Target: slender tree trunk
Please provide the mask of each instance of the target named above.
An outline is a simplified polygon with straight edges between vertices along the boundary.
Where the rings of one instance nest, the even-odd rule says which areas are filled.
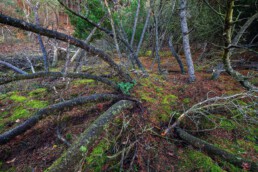
[[[110,20],[111,25],[114,38],[115,45],[118,55],[119,59],[122,60],[122,56],[119,45],[117,39],[116,31],[115,29],[115,25],[113,20],[111,11],[108,4],[107,0],[104,0],[105,4],[107,8]]]
[[[172,40],[172,36],[170,36],[169,40],[168,38],[169,47],[172,53],[172,55],[176,58],[177,62],[178,63],[182,74],[184,74],[185,73],[183,64],[180,57],[176,52],[173,45]]]
[[[23,70],[18,68],[15,66],[14,66],[11,64],[7,62],[0,60],[0,64],[5,65],[7,67],[8,67],[14,71],[18,73],[24,75],[28,73],[24,71]]]
[[[149,8],[148,11],[144,27],[142,31],[142,33],[140,39],[140,40],[137,47],[136,54],[138,56],[140,49],[142,45],[143,40],[148,26],[149,25],[149,21],[151,12],[151,8]]]
[[[155,27],[155,60],[157,60],[158,65],[158,69],[159,73],[162,73],[160,58],[159,53],[160,48],[159,45],[159,37],[158,22],[158,14],[154,14],[154,18],[155,22],[154,21]]]
[[[140,1],[142,0],[138,0],[137,9],[136,11],[134,23],[132,35],[130,43],[130,46],[133,47],[134,39],[137,26],[137,25],[139,14],[141,3]]]
[[[38,39],[40,47],[42,51],[44,64],[45,71],[48,72],[49,70],[48,59],[46,50],[42,39],[40,35],[41,34],[36,35],[38,36]],[[35,18],[35,22],[37,26],[40,26],[40,22],[38,14],[39,5],[38,1],[36,5],[37,6],[33,6],[29,0],[27,0],[28,4],[30,5],[34,12]]]
[[[186,11],[187,5],[187,0],[180,0],[180,10],[181,28],[183,36],[183,43],[184,53],[186,58],[188,69],[189,80],[190,82],[194,82],[196,79],[195,74],[194,67],[192,59],[190,47],[189,40],[189,34],[187,22],[187,15]]]

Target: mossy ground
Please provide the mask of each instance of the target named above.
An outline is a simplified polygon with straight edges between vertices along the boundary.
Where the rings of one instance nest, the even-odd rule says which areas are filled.
[[[92,147],[85,149],[87,153],[83,162],[83,169],[91,171],[119,171],[121,167],[121,151],[133,145],[127,156],[123,161],[122,168],[129,169],[132,160],[132,171],[145,171],[149,170],[164,171],[232,171],[241,170],[222,161],[215,161],[206,155],[188,145],[187,146],[173,137],[164,138],[159,134],[182,113],[194,104],[210,97],[238,93],[243,91],[239,84],[227,75],[223,75],[216,81],[209,80],[212,74],[205,72],[205,67],[199,66],[196,73],[197,79],[195,83],[189,84],[187,75],[180,74],[179,69],[170,55],[165,52],[161,54],[162,65],[169,71],[166,75],[157,75],[157,65],[154,66],[154,71],[148,71],[150,75],[147,79],[131,73],[138,83],[130,91],[131,96],[141,101],[142,109],[122,114],[113,121],[112,125]],[[65,150],[65,146],[56,136],[56,128],[60,127],[61,133],[69,142],[73,142],[85,128],[105,110],[110,106],[110,102],[106,104],[90,104],[74,108],[67,112],[59,113],[45,119],[23,136],[19,137],[11,143],[0,149],[0,160],[3,164],[0,169],[32,169],[36,167],[40,170],[46,169]],[[32,80],[28,83],[17,84],[5,90],[4,94],[0,94],[0,132],[5,131],[24,121],[39,109],[49,105],[80,96],[89,95],[95,93],[115,92],[103,84],[89,79],[74,79],[68,84],[60,78],[53,81],[45,80]],[[219,127],[213,131],[203,133],[197,136],[237,155],[257,161],[257,143],[257,126],[249,124],[244,131],[245,123],[240,123],[244,116],[235,110],[230,113],[217,112],[210,114],[209,119],[199,120],[202,129],[212,128],[211,119]],[[93,67],[85,67],[84,71],[95,71],[98,75],[111,73],[110,68],[103,68],[100,73]],[[192,122],[187,120],[182,123],[182,127],[190,130],[196,127]],[[141,58],[146,67],[150,69],[151,61],[145,57]],[[250,107],[250,111],[245,111],[251,116],[255,117],[254,111],[256,107]],[[50,82],[52,87],[43,87],[41,83]],[[243,101],[234,103],[248,106],[248,102]],[[14,163],[5,163],[16,158]],[[51,88],[56,85],[57,93]],[[119,82],[118,76],[113,81]],[[60,67],[52,70],[60,71]],[[111,158],[118,153],[117,158]],[[133,161],[133,154],[137,155]],[[20,91],[11,92],[16,89]],[[108,135],[113,137],[105,137]]]

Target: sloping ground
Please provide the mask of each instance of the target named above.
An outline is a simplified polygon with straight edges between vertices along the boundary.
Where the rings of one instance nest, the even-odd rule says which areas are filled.
[[[216,81],[210,80],[211,73],[207,73],[205,68],[197,69],[197,79],[195,83],[189,84],[187,75],[182,75],[171,57],[163,56],[162,62],[169,72],[165,75],[156,75],[156,64],[149,78],[143,78],[139,75],[132,73],[136,79],[137,84],[130,94],[142,102],[141,106],[130,112],[124,113],[119,116],[108,126],[100,139],[96,141],[95,146],[87,150],[81,149],[86,158],[80,162],[81,170],[86,171],[117,171],[124,169],[135,171],[240,171],[242,170],[218,159],[214,160],[183,142],[174,134],[164,138],[161,134],[175,118],[194,104],[207,98],[226,94],[230,95],[244,91],[238,82],[234,81],[230,76],[224,74]],[[40,122],[34,127],[22,135],[17,137],[7,144],[0,147],[0,171],[42,171],[54,162],[68,146],[58,138],[58,135],[63,137],[70,143],[74,142],[82,131],[95,119],[110,106],[111,102],[105,103],[89,104],[71,109],[62,113],[53,114]],[[24,121],[38,109],[54,103],[80,96],[106,92],[115,92],[104,85],[91,80],[71,80],[68,85],[67,80],[57,79],[32,79],[34,80],[16,82],[8,84],[0,94],[0,107],[1,113],[0,127],[1,133]],[[221,110],[211,114],[212,118],[219,119],[217,128],[202,132],[194,132],[193,134],[239,156],[247,158],[257,162],[257,125],[252,123],[240,122],[225,111]],[[182,122],[182,127],[190,131],[195,130],[196,126],[194,122],[188,119]],[[147,68],[151,67],[151,61],[145,57],[141,58]],[[210,122],[199,120],[201,125],[211,129]],[[242,114],[233,114],[241,119]],[[56,85],[56,92],[52,87]],[[93,66],[92,71],[97,72]],[[18,93],[13,90],[20,90]],[[104,65],[104,69],[108,70]]]

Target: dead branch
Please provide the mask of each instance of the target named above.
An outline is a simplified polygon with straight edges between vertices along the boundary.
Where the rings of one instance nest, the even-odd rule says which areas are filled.
[[[258,163],[253,162],[249,160],[242,158],[230,153],[215,146],[205,141],[195,137],[192,135],[186,132],[182,129],[178,127],[177,126],[176,131],[177,133],[181,139],[192,145],[200,150],[201,150],[208,153],[211,157],[217,156],[226,161],[240,168],[244,168],[242,167],[247,164],[250,168],[250,171],[254,171],[252,172],[258,171]]]
[[[77,142],[72,145],[63,155],[59,158],[46,170],[44,171],[48,172],[52,172],[75,171],[76,166],[83,158],[85,153],[84,153],[80,151],[80,147],[83,146],[87,148],[92,145],[95,139],[102,133],[103,129],[103,127],[107,125],[111,120],[124,110],[127,109],[132,109],[134,105],[135,104],[131,101],[125,100],[121,100],[112,106],[98,118],[98,119],[94,121],[92,125],[89,126],[81,135]]]
[[[62,77],[76,78],[85,79],[92,79],[106,84],[112,87],[117,90],[119,90],[118,85],[108,79],[101,77],[89,74],[81,73],[68,73],[65,75],[61,72],[38,72],[36,73],[23,75],[19,75],[9,76],[11,77],[0,78],[0,85],[6,84],[15,81],[24,80],[28,79],[43,78],[53,77],[57,78]]]
[[[88,96],[80,97],[62,102],[48,106],[48,107],[41,109],[37,112],[31,117],[23,123],[12,129],[0,135],[0,145],[8,143],[10,140],[17,136],[22,134],[26,131],[33,127],[35,125],[42,119],[49,115],[54,114],[59,111],[66,110],[75,106],[77,106],[85,104],[91,102],[101,102],[109,100],[118,100],[124,98],[124,97],[112,94],[94,94],[90,96]]]
[[[123,71],[120,66],[119,66],[114,62],[110,56],[103,51],[87,44],[84,42],[68,35],[58,32],[43,28],[24,21],[7,16],[3,14],[0,14],[0,23],[8,25],[25,30],[40,34],[41,35],[46,36],[50,38],[54,38],[65,42],[69,42],[71,44],[81,48],[93,54],[93,55],[97,55],[103,60],[109,64],[115,70],[116,70],[121,79],[128,81],[132,80],[130,76]]]
[[[0,60],[0,64],[5,65],[7,67],[8,67],[14,71],[23,75],[27,74],[27,72],[26,72],[21,69],[20,69],[17,67],[7,62]]]

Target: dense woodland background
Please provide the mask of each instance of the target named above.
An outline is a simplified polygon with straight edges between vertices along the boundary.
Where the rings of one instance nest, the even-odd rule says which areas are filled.
[[[258,99],[257,95],[258,77],[258,0],[80,0],[0,0],[0,171],[137,171],[254,171],[258,171]]]

